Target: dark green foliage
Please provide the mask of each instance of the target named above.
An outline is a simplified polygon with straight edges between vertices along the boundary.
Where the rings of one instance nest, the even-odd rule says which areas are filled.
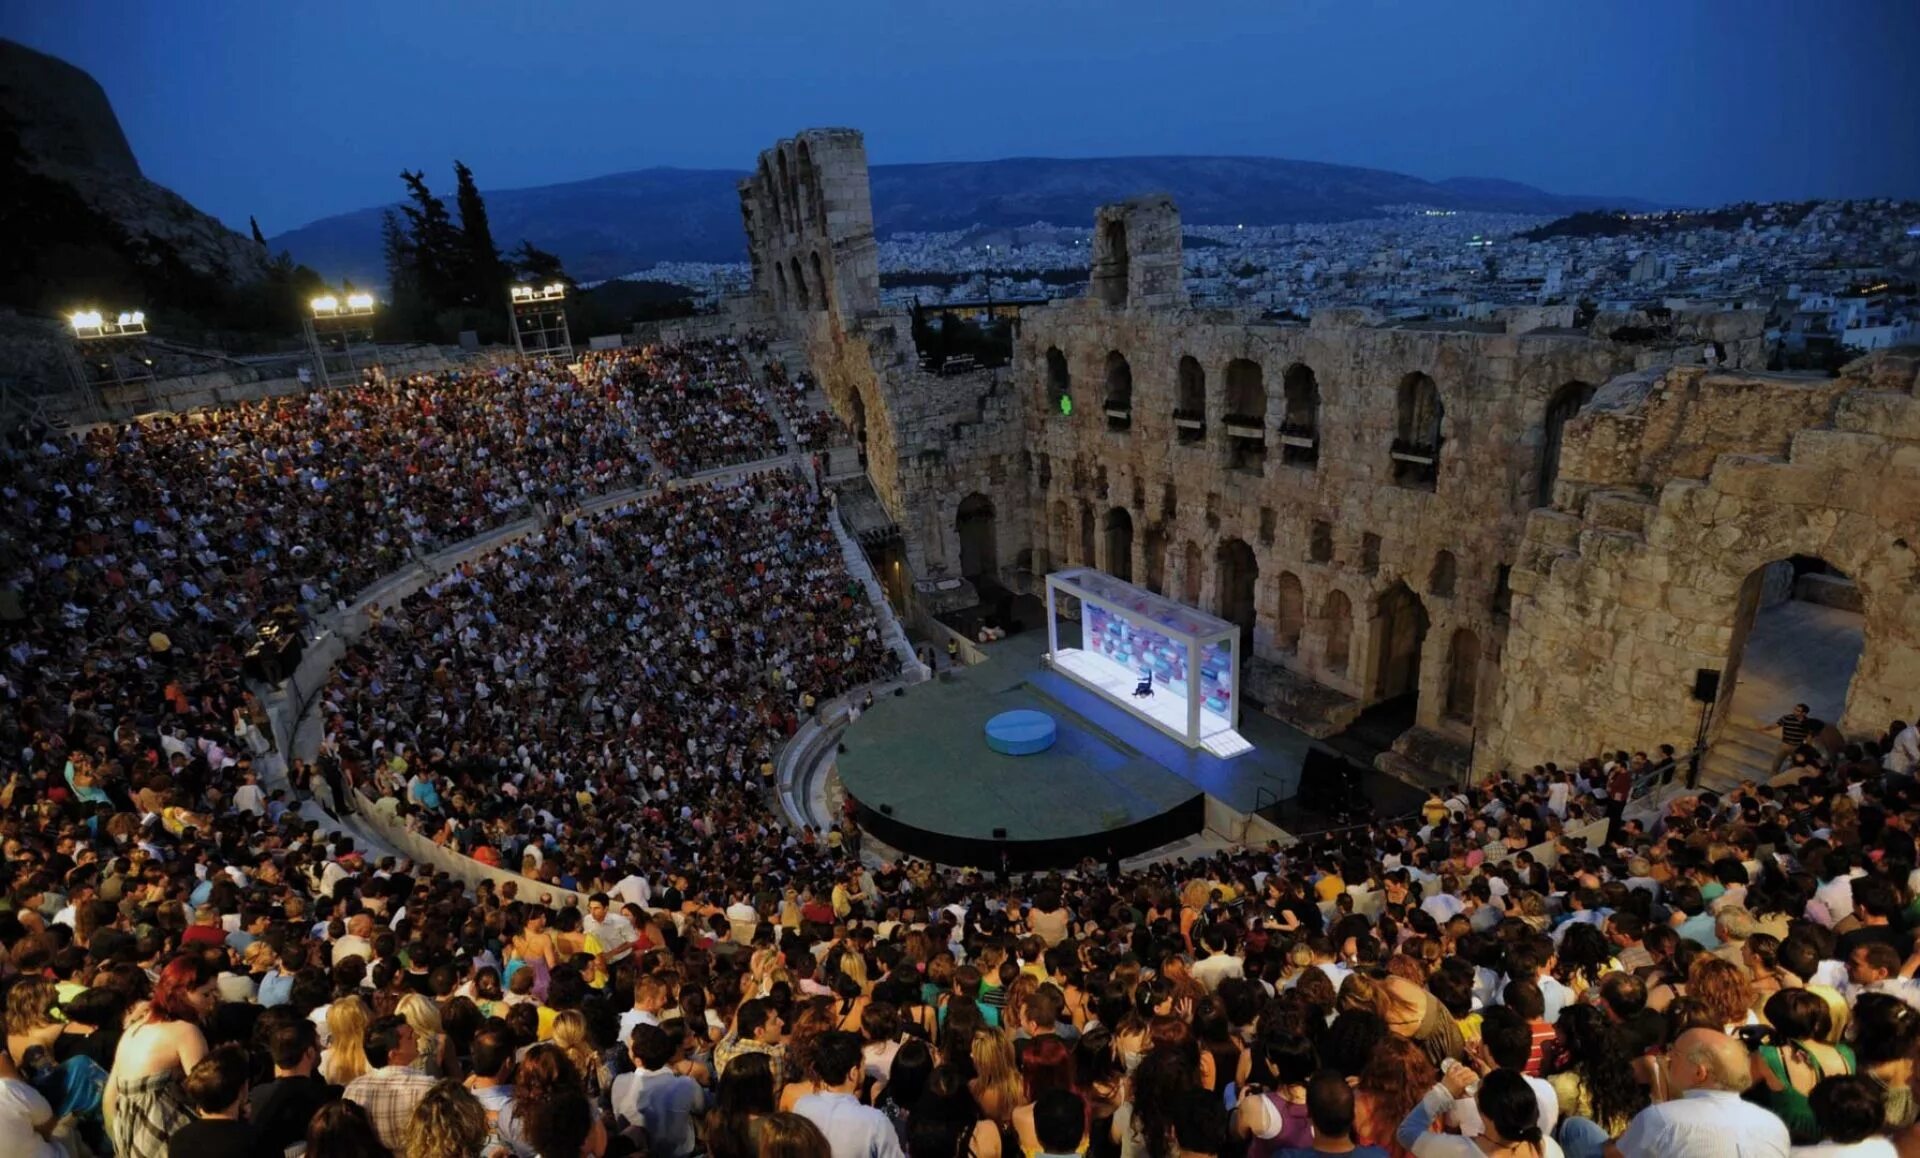
[[[268,244],[266,239],[257,222],[257,218],[250,216],[249,221],[251,231],[251,235],[255,243],[265,248]]]

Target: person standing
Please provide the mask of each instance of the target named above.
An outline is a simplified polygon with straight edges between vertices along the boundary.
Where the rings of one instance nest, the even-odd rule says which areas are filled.
[[[1765,730],[1779,732],[1780,744],[1775,753],[1771,773],[1777,775],[1814,731],[1815,723],[1809,715],[1809,705],[1800,702],[1789,712],[1781,716]]]

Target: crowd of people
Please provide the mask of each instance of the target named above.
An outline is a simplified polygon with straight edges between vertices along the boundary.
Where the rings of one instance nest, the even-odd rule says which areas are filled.
[[[750,872],[774,831],[774,815],[761,800],[776,746],[795,731],[808,706],[894,675],[899,661],[881,640],[876,613],[842,563],[827,500],[791,469],[726,482],[689,486],[525,539],[427,587],[358,643],[339,665],[325,701],[327,758],[344,762],[349,782],[367,786],[381,809],[446,847],[566,889],[579,889],[609,858],[653,873],[703,857]]]
[[[767,446],[769,420],[740,418],[737,351],[722,347],[591,358],[576,383],[545,372],[396,385],[11,447],[4,456],[0,834],[0,1155],[559,1157],[644,1153],[656,1158],[1260,1157],[1317,1153],[1522,1156],[1920,1153],[1916,731],[1905,723],[1833,751],[1803,745],[1775,782],[1687,795],[1638,820],[1622,806],[1635,779],[1657,779],[1662,758],[1622,752],[1434,794],[1417,816],[1132,870],[1089,864],[1020,879],[875,856],[849,823],[822,833],[785,824],[768,783],[776,748],[823,699],[864,693],[896,669],[828,524],[832,504],[790,468],[669,489],[589,517],[566,512],[575,497],[660,469],[685,474]],[[274,734],[239,675],[235,641],[266,606],[350,592],[422,544],[470,536],[536,500],[561,510],[554,524],[436,580],[354,642],[324,694],[322,750],[289,778],[334,813],[363,804],[453,852],[519,875],[479,886],[364,846],[263,780]],[[292,547],[323,542],[338,558],[301,564]]]
[[[766,362],[763,367],[763,379],[769,393],[785,415],[799,449],[810,452],[820,452],[839,442],[844,429],[830,409],[813,405],[818,389],[805,371],[789,374],[782,362],[776,360]]]
[[[746,352],[732,341],[705,341],[678,347],[653,346],[592,352],[582,355],[581,378],[630,403],[626,416],[646,437],[647,455],[664,471],[683,476],[764,459],[780,452],[781,436],[753,374]]]

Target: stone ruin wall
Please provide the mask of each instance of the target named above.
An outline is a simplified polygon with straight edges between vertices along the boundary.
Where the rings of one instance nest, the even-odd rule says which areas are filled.
[[[1189,308],[1178,276],[1179,214],[1166,197],[1141,198],[1099,211],[1089,294],[1023,313],[1011,368],[942,378],[919,369],[907,314],[880,311],[863,146],[857,133],[830,129],[781,142],[741,187],[759,310],[800,344],[841,419],[865,425],[868,473],[877,496],[903,532],[907,564],[922,590],[960,575],[959,504],[977,494],[993,504],[999,580],[1027,591],[1050,569],[1085,562],[1222,611],[1224,545],[1245,543],[1256,571],[1249,696],[1314,735],[1332,733],[1377,699],[1385,627],[1379,600],[1403,582],[1429,620],[1420,655],[1418,725],[1396,745],[1404,759],[1450,771],[1485,770],[1615,746],[1683,745],[1693,732],[1692,669],[1727,666],[1740,584],[1757,565],[1795,553],[1819,555],[1852,575],[1867,593],[1868,641],[1844,725],[1861,732],[1920,707],[1912,555],[1900,535],[1920,533],[1915,473],[1920,416],[1910,382],[1805,379],[1705,369],[1702,338],[1720,341],[1732,366],[1757,365],[1764,348],[1757,314],[1690,314],[1649,346],[1608,340],[1609,323],[1576,332],[1559,310],[1503,309],[1496,324],[1384,325],[1364,310],[1324,310],[1307,325],[1266,322],[1247,312]],[[1391,476],[1402,379],[1428,375],[1444,407],[1439,475],[1431,491],[1396,484]],[[1258,366],[1269,445],[1258,473],[1231,467],[1223,431],[1229,362]],[[1287,375],[1309,367],[1319,392],[1317,464],[1285,465],[1276,435],[1287,414]],[[1552,505],[1537,509],[1552,405],[1584,387],[1594,401],[1561,428]],[[1205,435],[1183,443],[1173,423],[1185,357],[1203,373]],[[1130,429],[1110,432],[1102,407],[1108,353],[1124,356],[1133,376]],[[1133,525],[1129,560],[1110,559],[1105,518],[1119,508]],[[1066,358],[1074,411],[1062,416],[1047,368],[1050,349]],[[822,272],[801,302],[790,271],[819,252]],[[1338,663],[1336,591],[1349,605],[1346,664]],[[1858,463],[1896,487],[1839,481]],[[1456,653],[1479,656],[1461,676]]]
[[[1864,605],[1864,648],[1838,725],[1847,736],[1872,736],[1894,717],[1912,719],[1920,702],[1920,362],[1909,354],[1882,354],[1854,363],[1837,379],[1722,373],[1688,366],[1614,383],[1575,421],[1555,506],[1529,515],[1514,578],[1513,625],[1508,636],[1502,699],[1477,765],[1526,764],[1577,752],[1671,741],[1684,748],[1698,725],[1701,707],[1688,696],[1696,669],[1733,670],[1759,572],[1791,555],[1817,556],[1854,579]]]

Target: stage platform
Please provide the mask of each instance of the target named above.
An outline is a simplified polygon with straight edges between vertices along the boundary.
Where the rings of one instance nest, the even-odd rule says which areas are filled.
[[[847,794],[857,802],[862,826],[900,850],[950,864],[996,866],[1002,846],[1016,870],[1069,865],[1088,855],[1104,861],[1109,847],[1126,858],[1198,833],[1204,826],[1206,794],[1241,812],[1254,812],[1295,794],[1309,738],[1258,712],[1242,715],[1240,733],[1252,747],[1231,759],[1187,746],[1061,674],[1042,668],[1047,632],[1034,628],[987,646],[988,661],[949,672],[898,697],[884,697],[845,730],[836,768]],[[1021,709],[1046,712],[1058,723],[1058,741],[1044,753],[1009,757],[987,749],[983,728],[989,717]]]

